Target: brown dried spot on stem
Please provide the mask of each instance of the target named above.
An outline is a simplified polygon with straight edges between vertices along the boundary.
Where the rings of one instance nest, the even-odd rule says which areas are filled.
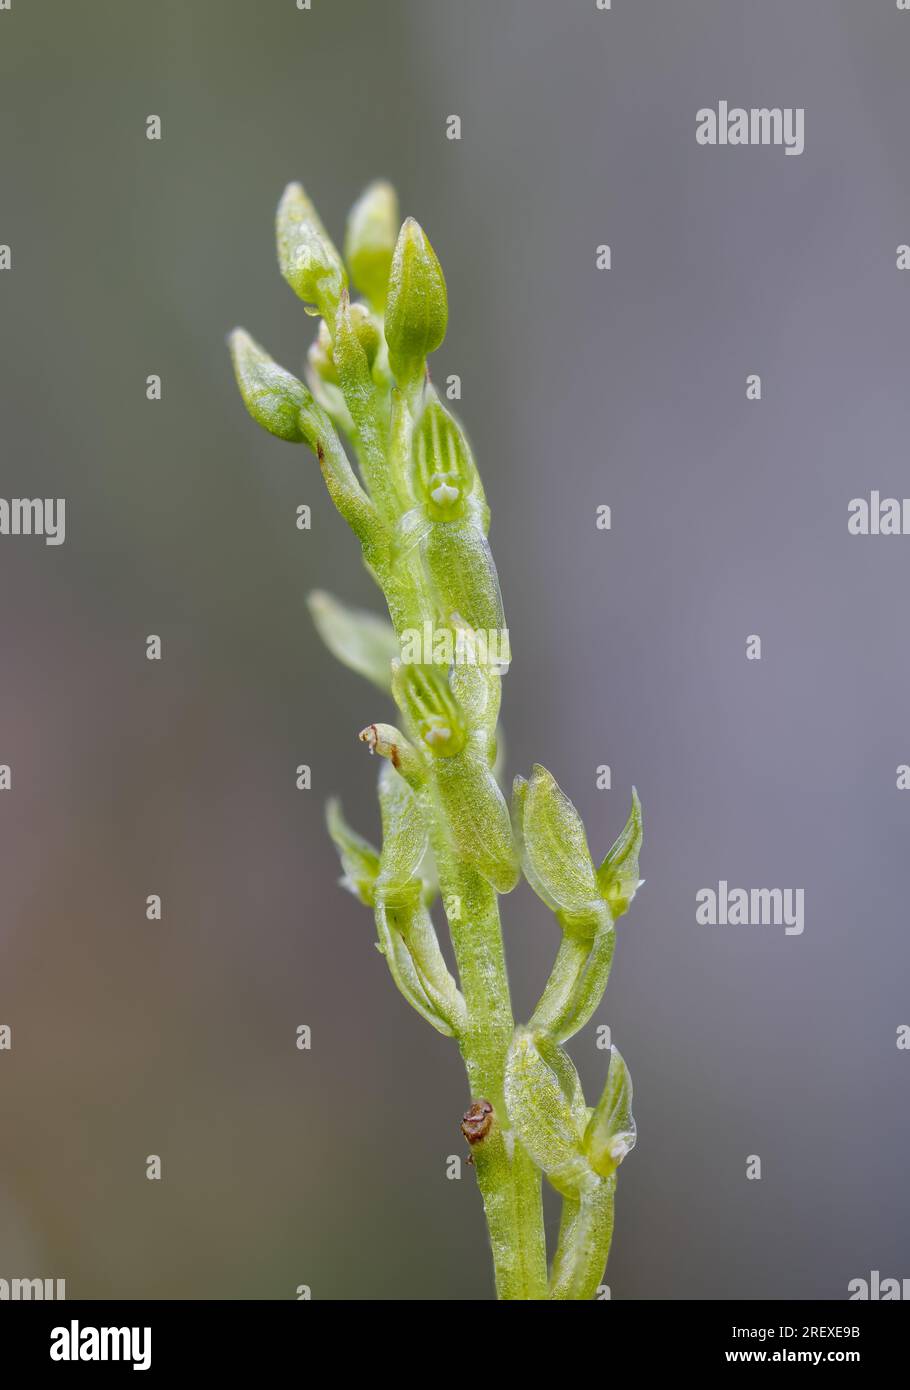
[[[466,1139],[471,1146],[475,1146],[487,1137],[492,1127],[494,1119],[494,1112],[492,1104],[488,1100],[482,1099],[473,1102],[464,1115],[461,1124],[462,1131]]]

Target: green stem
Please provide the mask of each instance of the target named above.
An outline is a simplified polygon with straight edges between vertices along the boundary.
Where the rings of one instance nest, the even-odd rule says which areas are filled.
[[[540,1174],[507,1124],[503,1085],[506,1054],[514,1027],[496,893],[477,872],[457,862],[446,846],[436,848],[441,887],[452,936],[468,1018],[459,1040],[473,1099],[486,1099],[493,1105],[494,1123],[489,1135],[475,1146],[473,1155],[490,1235],[498,1299],[504,1300],[539,1300],[547,1298],[547,1271]]]

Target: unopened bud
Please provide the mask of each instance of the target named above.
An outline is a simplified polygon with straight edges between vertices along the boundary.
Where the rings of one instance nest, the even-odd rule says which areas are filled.
[[[307,387],[279,365],[244,330],[237,328],[230,334],[229,343],[236,379],[243,401],[251,417],[266,430],[280,438],[293,442],[309,442],[300,411],[309,409],[314,402]]]
[[[448,313],[445,279],[437,257],[419,224],[409,217],[402,226],[395,249],[391,270],[385,324],[385,331],[392,371],[400,384],[412,382],[423,374],[426,357],[440,346],[445,336]]]
[[[397,195],[389,182],[377,181],[368,187],[351,209],[348,218],[344,251],[354,284],[380,314],[385,305],[399,222]]]
[[[409,902],[413,905],[422,898],[424,885],[419,873],[428,846],[428,829],[425,811],[418,796],[389,763],[384,763],[379,780],[379,795],[383,833],[379,875],[376,885],[376,895],[390,905]]]
[[[305,304],[306,312],[314,316],[320,314],[325,318],[333,318],[342,292],[347,283],[347,275],[342,260],[322,224],[312,204],[300,184],[292,183],[286,189],[279,204],[276,220],[276,234],[279,264],[283,276]]]

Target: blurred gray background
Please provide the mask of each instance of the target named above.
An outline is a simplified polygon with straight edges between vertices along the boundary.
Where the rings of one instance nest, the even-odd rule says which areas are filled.
[[[338,237],[348,205],[373,176],[390,177],[435,244],[448,277],[452,318],[433,375],[462,375],[461,409],[484,474],[515,660],[504,690],[509,776],[543,761],[577,802],[599,855],[623,825],[633,781],[646,809],[645,888],[625,920],[600,1021],[610,1024],[634,1075],[640,1144],[621,1172],[609,1282],[615,1298],[845,1298],[852,1277],[908,1274],[909,1054],[896,1050],[895,1028],[910,1022],[907,815],[894,770],[909,758],[907,597],[910,540],[848,537],[847,501],[860,494],[906,494],[908,292],[894,248],[910,238],[906,127],[910,19],[889,0],[616,0],[609,14],[582,0],[316,0],[306,13],[289,0],[19,1],[0,17],[0,241],[13,247],[13,270],[0,274],[2,496],[66,496],[67,543],[0,539],[0,761],[13,765],[13,791],[0,794],[0,1020],[13,1026],[13,1051],[0,1053],[0,1276],[65,1277],[70,1297],[292,1298],[302,1282],[320,1299],[488,1299],[492,1281],[474,1178],[445,1179],[467,1094],[457,1050],[414,1016],[389,982],[366,910],[340,890],[321,810],[334,791],[363,831],[376,833],[372,766],[353,735],[389,709],[320,647],[303,606],[312,586],[372,605],[371,585],[306,453],[265,437],[242,412],[223,339],[240,322],[294,370],[315,327],[276,272],[271,217],[284,183],[301,177]],[[720,101],[806,107],[806,151],[698,148],[694,113]],[[806,890],[806,930],[695,926],[695,892],[719,881]],[[503,905],[517,1015],[527,1017],[557,946],[557,929],[525,886]],[[571,1046],[590,1100],[598,1095],[607,1062],[588,1028]],[[146,634],[163,636],[164,661],[145,661]],[[312,764],[313,791],[294,790],[297,763]],[[163,895],[163,922],[145,921],[147,894]],[[745,401],[749,372],[762,373],[764,401]],[[145,1180],[146,1154],[163,1156],[163,1181]],[[145,401],[147,374],[163,376],[163,401]],[[295,507],[312,505],[312,532],[295,530]],[[612,272],[594,269],[600,242],[613,246]],[[762,636],[762,662],[745,661],[747,635]],[[147,114],[162,116],[163,140],[145,140]],[[613,507],[612,532],[594,527],[599,503]],[[595,790],[599,763],[612,765],[613,790]],[[312,1051],[296,1051],[297,1024],[312,1026]],[[746,1181],[747,1155],[762,1156],[762,1181]],[[450,113],[464,122],[459,144],[444,138]]]

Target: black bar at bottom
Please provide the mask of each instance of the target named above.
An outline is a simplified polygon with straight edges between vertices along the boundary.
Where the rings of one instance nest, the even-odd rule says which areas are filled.
[[[503,1324],[447,1307],[438,1324],[422,1303],[419,1325],[411,1304],[385,1311],[376,1329],[367,1303],[344,1303],[340,1330],[336,1305],[329,1317],[316,1299],[309,1307],[300,1302],[90,1301],[0,1303],[0,1365],[5,1381],[12,1370],[27,1376],[37,1371],[67,1379],[81,1370],[95,1377],[114,1374],[170,1375],[184,1370],[205,1372],[207,1384],[221,1373],[234,1379],[249,1372],[259,1384],[267,1367],[324,1377],[334,1365],[347,1379],[360,1360],[370,1371],[405,1372],[409,1380],[428,1378],[442,1356],[447,1379],[456,1379],[461,1358],[465,1378],[476,1383],[487,1353],[508,1354],[510,1339],[568,1375],[613,1379],[617,1372],[673,1369],[682,1373],[750,1366],[759,1370],[801,1364],[823,1372],[835,1364],[866,1372],[904,1364],[907,1335],[906,1306],[861,1302],[608,1302],[592,1308],[590,1323],[566,1325],[557,1311],[544,1323],[537,1314],[524,1334],[505,1311]]]

